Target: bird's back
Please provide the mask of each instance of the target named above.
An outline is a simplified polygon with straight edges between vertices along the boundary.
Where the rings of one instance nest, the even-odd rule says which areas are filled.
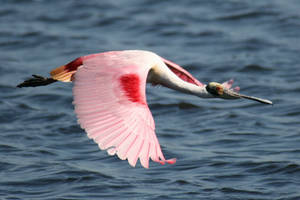
[[[78,68],[82,67],[82,66],[90,68],[94,68],[95,67],[100,68],[103,70],[112,70],[116,73],[118,72],[123,73],[127,71],[129,72],[133,70],[138,70],[138,71],[142,70],[142,72],[148,72],[151,67],[157,63],[162,62],[159,56],[153,53],[148,51],[136,50],[127,50],[123,51],[113,51],[88,55],[80,57],[72,61],[65,65],[63,65],[55,69],[50,72],[52,78],[60,81],[67,82],[72,81],[72,75],[76,72]]]

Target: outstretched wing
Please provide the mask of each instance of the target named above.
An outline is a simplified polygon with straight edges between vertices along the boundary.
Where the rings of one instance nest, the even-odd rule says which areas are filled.
[[[202,83],[194,77],[187,71],[183,68],[178,65],[177,64],[170,61],[161,57],[161,58],[171,71],[177,75],[178,77],[187,82],[197,85],[201,87],[203,87],[206,85]],[[232,78],[231,80],[227,81],[222,84],[225,88],[230,89],[232,86],[234,82]],[[231,89],[236,92],[239,92],[240,88],[239,87],[235,87],[235,88]]]
[[[176,159],[166,160],[162,152],[157,138],[155,132],[155,125],[146,101],[145,91],[146,79],[148,71],[138,66],[132,65],[121,67],[111,66],[107,63],[99,67],[98,58],[94,58],[79,67],[73,77],[74,86],[73,90],[75,110],[80,125],[87,133],[88,137],[94,140],[102,150],[106,150],[111,155],[115,154],[122,160],[128,159],[129,165],[134,166],[139,158],[142,166],[146,168],[149,168],[149,158],[162,164],[167,163],[175,163]]]
[[[180,78],[185,81],[199,86],[202,87],[205,85],[191,75],[190,73],[183,68],[178,65],[177,64],[170,61],[161,57],[161,58],[171,71],[177,75]]]

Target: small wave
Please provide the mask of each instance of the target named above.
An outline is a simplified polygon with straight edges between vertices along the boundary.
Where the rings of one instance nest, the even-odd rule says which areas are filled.
[[[10,41],[4,41],[0,42],[0,46],[3,47],[4,47],[19,46],[23,44],[23,41],[19,40],[14,40]]]
[[[29,32],[25,32],[19,35],[19,36],[23,38],[26,37],[24,38],[28,37],[28,38],[32,37],[32,38],[42,35],[42,32],[38,31],[27,31]]]
[[[16,13],[16,10],[12,9],[3,9],[5,10],[0,10],[0,17],[2,17],[14,14]]]
[[[3,152],[9,153],[14,152],[20,151],[19,150],[19,149],[11,145],[7,144],[0,144],[0,151]],[[0,169],[2,165],[3,166],[5,166],[1,164],[1,163],[0,161]]]
[[[239,20],[253,18],[251,19],[256,18],[267,16],[275,16],[278,14],[275,12],[257,11],[245,11],[247,12],[243,12],[235,14],[219,17],[218,20],[231,20],[229,21],[235,20]]]
[[[260,72],[271,71],[272,69],[268,67],[263,66],[256,64],[249,64],[251,65],[247,65],[243,67],[243,68],[238,71],[240,72]]]
[[[153,109],[163,108],[170,107],[177,107],[181,109],[188,109],[201,108],[198,106],[190,103],[182,102],[178,102],[180,103],[175,103],[171,104],[173,103],[168,104],[154,103],[150,104],[150,107]]]
[[[250,170],[249,168],[247,171],[253,173],[259,173],[264,175],[275,174],[299,174],[300,172],[300,166],[297,164],[290,163],[286,164],[281,162],[265,162],[261,163],[256,163],[254,167],[253,164],[253,163],[250,165],[248,166],[252,166]]]
[[[237,189],[229,187],[224,187],[220,189],[222,190],[221,191],[224,193],[228,193],[237,194],[237,193],[241,194],[256,195],[263,195],[264,193],[257,191],[247,190]]]

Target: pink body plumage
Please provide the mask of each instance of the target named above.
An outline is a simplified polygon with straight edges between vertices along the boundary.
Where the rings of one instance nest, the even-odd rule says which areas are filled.
[[[78,58],[71,62],[55,69],[50,73],[53,79],[66,82],[72,81],[74,85],[73,89],[75,112],[78,118],[78,122],[87,133],[88,137],[94,140],[98,145],[100,149],[105,150],[111,155],[116,155],[123,160],[127,159],[131,166],[135,166],[139,158],[143,167],[148,168],[150,158],[154,161],[163,164],[168,163],[172,164],[176,162],[176,159],[172,159],[166,160],[162,152],[157,138],[155,132],[155,126],[152,115],[147,105],[145,89],[147,81],[156,84],[160,84],[189,93],[198,93],[202,95],[210,95],[205,93],[201,94],[202,91],[206,91],[204,85],[180,66],[157,55],[151,52],[135,50],[130,51],[115,51],[89,55]],[[231,82],[225,86],[231,86]]]

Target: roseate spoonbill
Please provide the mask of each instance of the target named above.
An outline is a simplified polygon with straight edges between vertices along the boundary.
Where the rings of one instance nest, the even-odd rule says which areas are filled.
[[[212,98],[235,99],[244,98],[253,100],[267,104],[273,104],[269,100],[238,94],[239,88],[230,89],[234,81],[228,81],[222,84],[212,82],[207,85],[200,82],[184,69],[178,65],[159,56],[151,52],[139,50],[127,50],[125,51],[114,51],[95,54],[80,57],[65,65],[58,67],[50,72],[51,78],[46,78],[36,75],[20,84],[16,87],[32,87],[46,85],[59,81],[66,82],[73,82],[74,105],[79,124],[86,132],[89,138],[93,139],[98,145],[100,149],[107,150],[109,155],[116,155],[123,160],[128,159],[130,166],[135,166],[139,158],[142,167],[149,168],[149,158],[156,162],[163,164],[167,163],[172,164],[176,162],[175,158],[166,160],[162,152],[158,140],[155,133],[155,125],[151,113],[147,104],[145,90],[146,83],[159,84],[178,91],[204,98]]]

